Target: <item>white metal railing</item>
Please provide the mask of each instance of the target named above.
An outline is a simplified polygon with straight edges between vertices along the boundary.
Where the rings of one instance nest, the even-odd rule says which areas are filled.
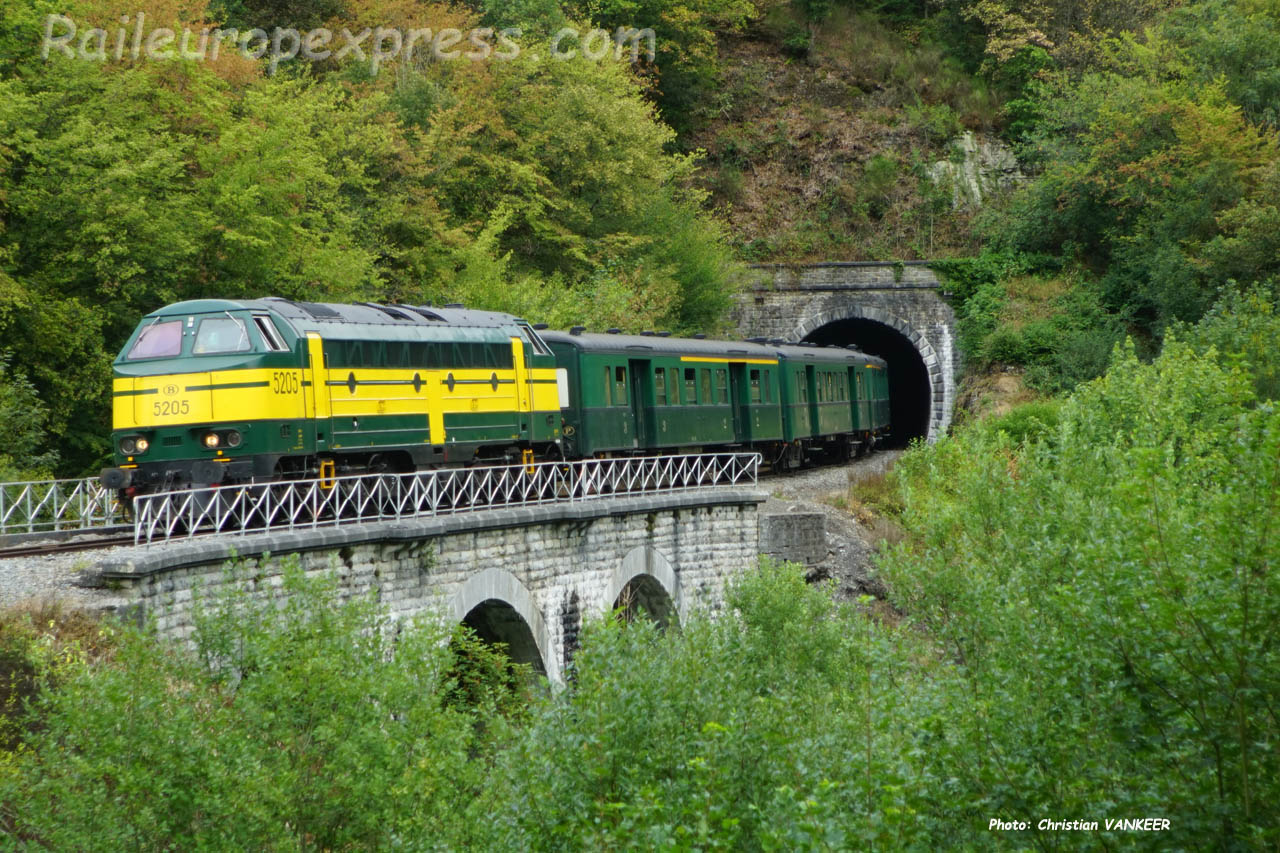
[[[512,506],[563,502],[756,483],[761,457],[757,454],[708,454],[689,456],[663,456],[447,469],[407,474],[357,475],[159,492],[134,499],[135,543],[146,544],[215,533],[243,533],[314,528],[358,521],[385,521]]]
[[[0,535],[106,527],[121,523],[121,508],[114,490],[103,489],[97,477],[83,479],[0,483]]]

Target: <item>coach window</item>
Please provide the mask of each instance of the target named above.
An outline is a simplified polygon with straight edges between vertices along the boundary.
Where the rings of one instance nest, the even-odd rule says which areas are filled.
[[[603,368],[604,372],[603,397],[602,396],[603,405],[607,406],[611,405],[610,395],[611,377],[611,367],[607,365]]]
[[[709,404],[713,402],[711,387],[711,371],[708,367],[701,369],[701,403],[705,404]]]
[[[760,370],[750,370],[751,402],[757,404],[761,402],[761,391]]]
[[[671,405],[679,405],[679,387],[678,372],[676,368],[668,368],[668,379],[669,399]]]
[[[685,368],[684,373],[685,386],[684,389],[684,402],[687,406],[697,403],[696,386],[696,369],[690,368]]]
[[[626,368],[618,365],[615,369],[615,384],[613,405],[620,406],[627,405],[627,393]]]
[[[772,402],[770,375],[770,371],[764,371],[763,378],[763,398],[765,403]]]
[[[666,372],[664,368],[656,368],[654,376],[655,390],[656,405],[667,405]]]
[[[722,405],[728,403],[727,376],[727,371],[724,369],[717,369],[715,378],[716,384],[716,402]]]
[[[193,354],[215,354],[247,351],[251,349],[251,344],[246,330],[242,322],[229,316],[206,318],[200,323],[192,350]]]

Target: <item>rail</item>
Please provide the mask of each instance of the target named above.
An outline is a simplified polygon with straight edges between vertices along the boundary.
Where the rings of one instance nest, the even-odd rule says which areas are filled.
[[[119,524],[123,515],[115,492],[103,488],[96,477],[75,480],[30,481],[7,483],[0,483],[0,535],[98,528]]]
[[[612,497],[758,483],[759,454],[707,454],[691,456],[665,456],[449,469],[407,474],[355,475],[155,493],[134,499],[135,544],[149,544],[209,534],[242,534],[281,530],[309,529],[352,522],[387,521],[514,506],[581,501]]]

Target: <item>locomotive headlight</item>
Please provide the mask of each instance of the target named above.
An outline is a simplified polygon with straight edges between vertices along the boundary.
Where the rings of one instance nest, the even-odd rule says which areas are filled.
[[[132,455],[137,452],[137,441],[133,438],[125,438],[120,441],[120,451],[125,455]]]
[[[209,432],[204,435],[202,441],[205,447],[211,449],[218,447],[220,442],[219,436],[213,432]]]
[[[149,446],[148,440],[143,437],[138,437],[135,443],[137,454],[145,453]]]
[[[225,436],[225,440],[228,447],[235,448],[239,446],[242,442],[242,435],[236,430],[229,430]]]

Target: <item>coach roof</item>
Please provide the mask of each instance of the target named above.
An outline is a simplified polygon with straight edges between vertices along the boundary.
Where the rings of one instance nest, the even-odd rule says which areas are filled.
[[[794,345],[775,345],[749,342],[670,337],[654,335],[632,335],[582,332],[577,334],[559,331],[541,331],[540,336],[550,345],[569,345],[585,352],[614,353],[638,357],[648,354],[675,356],[698,356],[724,358],[733,360],[735,356],[744,359],[786,360],[846,364],[871,363],[883,367],[884,361],[859,351],[836,347],[809,347]]]

